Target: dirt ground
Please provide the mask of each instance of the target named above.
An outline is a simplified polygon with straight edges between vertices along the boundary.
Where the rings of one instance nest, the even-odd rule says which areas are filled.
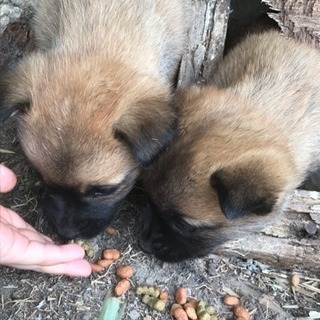
[[[119,248],[122,253],[122,257],[102,274],[94,274],[86,279],[49,275],[0,267],[0,320],[19,319],[96,319],[99,314],[105,295],[113,295],[113,289],[117,281],[115,266],[121,264],[131,264],[135,271],[132,281],[132,287],[123,299],[126,304],[125,320],[135,320],[170,319],[169,306],[173,301],[173,294],[178,286],[187,286],[189,296],[200,299],[215,306],[220,319],[234,319],[230,309],[222,304],[222,298],[228,293],[235,292],[241,299],[241,303],[251,312],[251,319],[257,320],[268,319],[273,320],[296,319],[320,319],[311,315],[320,312],[320,274],[313,273],[295,266],[290,270],[277,270],[253,260],[243,260],[232,258],[225,258],[212,255],[205,258],[175,264],[162,262],[142,252],[138,245],[140,226],[139,206],[133,204],[140,194],[139,190],[135,190],[132,194],[114,225],[117,231],[116,235],[102,234],[91,241],[95,252],[93,261],[99,258],[104,248]],[[41,179],[29,165],[20,148],[16,135],[15,121],[11,119],[1,131],[0,154],[0,161],[14,170],[18,176],[18,184],[13,192],[1,195],[1,203],[20,213],[24,219],[46,234],[51,235],[58,243],[60,240],[42,216],[40,204],[43,189]],[[152,310],[141,302],[134,289],[137,284],[149,284],[156,285],[168,291],[170,298],[166,311],[162,313]],[[293,273],[298,273],[305,288],[296,292],[291,288],[289,279]]]

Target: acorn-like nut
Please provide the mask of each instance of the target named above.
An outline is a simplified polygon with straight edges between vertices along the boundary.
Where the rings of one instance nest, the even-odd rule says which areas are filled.
[[[178,288],[176,292],[175,297],[177,303],[182,305],[186,303],[187,301],[187,293],[186,288],[182,287],[181,287],[179,288]]]
[[[300,281],[300,277],[296,274],[294,274],[291,278],[291,284],[295,287],[297,287],[299,285]]]
[[[236,317],[241,318],[241,317],[245,319],[243,320],[248,320],[250,318],[250,314],[249,313],[244,307],[240,306],[236,306],[233,308],[233,312]]]
[[[226,296],[223,301],[225,305],[230,306],[234,306],[239,304],[239,298],[234,296]]]
[[[127,292],[129,290],[130,286],[130,282],[126,279],[121,279],[123,280],[120,280],[114,289],[115,294],[116,296],[120,296]]]

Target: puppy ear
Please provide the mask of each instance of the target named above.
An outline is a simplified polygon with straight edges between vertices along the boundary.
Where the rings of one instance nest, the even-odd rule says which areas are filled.
[[[29,96],[27,92],[27,84],[26,79],[23,74],[19,72],[19,68],[14,70],[6,71],[1,73],[0,78],[0,126],[1,128],[8,119],[16,114],[20,111],[25,111],[29,107],[30,103]]]
[[[173,103],[168,101],[168,99],[163,99],[155,97],[142,100],[136,104],[125,114],[121,118],[115,128],[115,138],[119,139],[128,145],[137,161],[144,167],[151,165],[162,151],[166,149],[175,137],[177,130],[177,111]]]
[[[292,172],[288,163],[283,159],[284,163],[282,164],[272,160],[262,159],[252,159],[219,170],[212,174],[210,181],[211,186],[216,190],[222,211],[227,218],[231,220],[245,216],[249,214],[265,215],[271,213],[274,207],[290,182]]]

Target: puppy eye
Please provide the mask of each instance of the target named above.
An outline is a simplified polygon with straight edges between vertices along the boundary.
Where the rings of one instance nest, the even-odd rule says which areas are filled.
[[[118,186],[90,186],[85,193],[87,195],[85,196],[95,197],[93,198],[108,196],[114,193],[118,188]]]

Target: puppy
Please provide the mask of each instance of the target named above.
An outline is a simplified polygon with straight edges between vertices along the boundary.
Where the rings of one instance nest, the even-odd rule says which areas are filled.
[[[297,187],[308,174],[320,167],[320,57],[319,52],[288,39],[275,32],[270,32],[249,36],[226,56],[218,68],[210,85],[202,88],[194,86],[178,94],[176,99],[180,109],[179,134],[169,149],[148,169],[144,170],[143,181],[151,199],[145,209],[145,223],[140,246],[147,252],[153,253],[159,258],[166,261],[177,261],[188,258],[202,256],[208,253],[216,246],[227,240],[242,237],[253,231],[259,230],[279,215],[285,204],[287,193]]]
[[[18,129],[22,147],[30,161],[42,175],[47,187],[44,210],[60,234],[66,238],[91,237],[97,234],[113,220],[143,167],[149,166],[171,142],[177,129],[177,113],[172,101],[172,85],[186,41],[188,14],[188,6],[186,0],[94,0],[82,1],[60,0],[39,0],[33,27],[37,50],[24,58],[16,67],[2,75],[0,82],[1,123],[13,114],[19,113]]]

